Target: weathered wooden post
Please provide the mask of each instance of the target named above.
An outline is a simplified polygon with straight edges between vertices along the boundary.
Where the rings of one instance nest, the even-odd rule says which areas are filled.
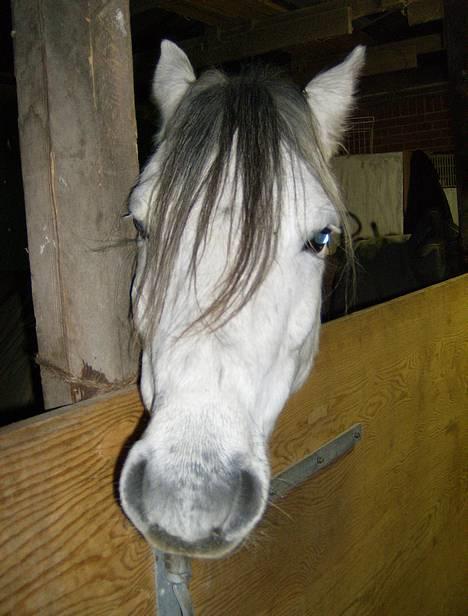
[[[19,125],[33,291],[44,396],[47,409],[89,397],[113,383],[124,383],[136,370],[136,356],[128,317],[129,291],[133,254],[131,222],[122,218],[126,208],[126,198],[138,171],[134,106],[130,26],[128,0],[12,0],[15,48],[15,67],[18,91]]]

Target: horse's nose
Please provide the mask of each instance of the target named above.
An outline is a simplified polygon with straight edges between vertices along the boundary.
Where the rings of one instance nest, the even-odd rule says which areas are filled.
[[[175,480],[168,474],[164,475],[147,460],[139,459],[127,470],[121,487],[124,509],[134,523],[153,544],[163,550],[208,555],[212,552],[218,552],[233,542],[238,543],[239,535],[247,534],[252,522],[264,508],[261,484],[253,472],[234,463],[230,467],[212,474],[205,474],[197,465],[191,466],[185,476]]]

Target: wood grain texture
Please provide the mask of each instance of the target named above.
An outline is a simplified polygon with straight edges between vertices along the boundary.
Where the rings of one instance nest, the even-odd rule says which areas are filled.
[[[352,33],[351,18],[351,9],[347,6],[329,9],[318,6],[279,14],[273,17],[266,17],[244,27],[223,30],[215,36],[209,35],[181,42],[182,47],[187,53],[194,66],[206,66],[257,55],[293,45],[303,44],[312,40],[331,38]]]
[[[420,0],[410,3],[407,9],[407,14],[408,24],[412,26],[444,18],[443,0]]]
[[[58,615],[105,614],[132,615],[154,614],[155,603],[152,553],[126,520],[116,501],[116,462],[126,442],[141,417],[141,406],[135,389],[117,395],[109,396],[98,402],[77,404],[72,410],[63,410],[9,427],[0,432],[0,615]]]
[[[284,411],[270,445],[273,473],[293,464],[359,420],[364,425],[364,438],[355,450],[293,492],[267,512],[266,518],[247,545],[229,559],[211,562],[195,561],[192,589],[197,616],[297,616],[322,614],[328,616],[463,616],[466,581],[463,553],[464,462],[462,445],[466,446],[467,304],[468,276],[464,276],[324,325],[321,346],[313,375]],[[116,502],[115,483],[123,453],[128,450],[128,440],[141,419],[141,407],[136,391],[132,389],[23,422],[0,431],[0,615],[155,614],[153,562],[150,550],[125,519]]]
[[[12,4],[15,35],[15,70],[18,87],[19,132],[28,232],[28,244],[39,353],[43,361],[42,376],[46,408],[52,408],[95,395],[96,389],[77,385],[72,378],[106,382],[124,381],[136,372],[137,360],[131,341],[131,326],[128,318],[130,285],[134,251],[132,222],[124,217],[128,193],[138,174],[129,11],[128,0],[14,0]],[[59,371],[67,373],[71,378],[63,378]],[[49,370],[47,364],[59,370]]]
[[[353,424],[362,421],[365,437],[353,452],[272,507],[249,545],[225,562],[195,562],[192,588],[197,615],[262,615],[391,616],[461,616],[465,614],[466,564],[463,555],[463,446],[467,441],[466,403],[468,277],[462,277],[331,323],[322,328],[321,350],[313,374],[303,389],[289,401],[272,440],[272,465],[275,473],[301,458]]]
[[[160,8],[177,14],[188,19],[193,19],[212,26],[223,26],[229,23],[256,19],[280,13],[286,10],[282,5],[269,0],[222,0],[205,0],[201,3],[188,0],[138,0],[132,4],[132,14],[143,9]]]
[[[358,34],[354,31],[352,39],[330,39],[327,46],[327,41],[316,41],[303,46],[299,46],[292,49],[292,71],[298,83],[306,83],[317,73],[343,61],[345,57],[357,43],[367,45],[365,65],[360,76],[365,77],[415,68],[418,66],[418,55],[443,50],[443,42],[440,34],[427,35],[379,45],[369,45],[373,41],[367,41],[362,31]]]

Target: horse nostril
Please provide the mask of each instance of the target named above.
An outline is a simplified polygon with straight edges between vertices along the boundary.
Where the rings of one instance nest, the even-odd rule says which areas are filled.
[[[124,504],[130,505],[130,506],[141,520],[144,520],[143,500],[145,475],[147,464],[146,459],[142,459],[132,464],[128,470],[121,488],[121,497]],[[131,511],[127,512],[131,514]]]
[[[138,449],[128,460],[121,477],[121,498],[123,509],[134,524],[151,543],[167,551],[182,551],[201,554],[222,553],[231,545],[237,545],[258,520],[264,508],[264,487],[260,478],[253,472],[242,467],[242,461],[234,460],[229,467],[215,473],[203,473],[194,464],[185,475],[174,478],[161,472],[161,465],[156,465],[154,457]]]
[[[215,540],[221,539],[222,537],[222,529],[219,527],[214,527],[212,531],[212,538]]]
[[[262,502],[262,493],[260,481],[254,474],[245,470],[241,470],[239,476],[239,482],[236,497],[230,515],[226,521],[225,528],[225,533],[237,532],[251,522],[253,518],[258,515],[259,509],[263,509]]]

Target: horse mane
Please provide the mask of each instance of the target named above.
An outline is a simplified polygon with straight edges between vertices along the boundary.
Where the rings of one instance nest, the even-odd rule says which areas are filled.
[[[197,266],[218,208],[219,199],[229,172],[234,178],[234,197],[240,205],[230,208],[230,236],[225,240],[230,243],[236,232],[235,255],[232,265],[217,288],[217,295],[208,307],[202,307],[200,316],[190,327],[196,324],[216,329],[228,321],[248,302],[264,280],[275,257],[282,213],[282,187],[286,162],[297,169],[294,161],[303,160],[316,176],[325,192],[340,214],[344,212],[339,193],[318,137],[318,130],[304,93],[293,83],[279,77],[277,71],[268,67],[258,66],[242,71],[238,76],[229,76],[218,70],[207,71],[191,86],[158,138],[163,160],[150,197],[147,225],[147,259],[140,277],[136,295],[137,302],[144,286],[146,303],[145,321],[153,328],[159,324],[166,299],[172,271],[182,245],[182,236],[196,205],[197,218],[188,274],[196,282]]]

